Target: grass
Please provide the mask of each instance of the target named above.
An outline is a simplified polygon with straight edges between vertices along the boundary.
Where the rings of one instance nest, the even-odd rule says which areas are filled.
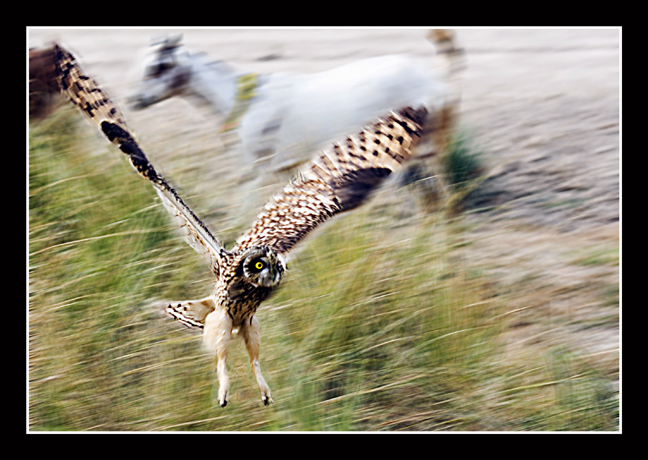
[[[457,213],[463,210],[469,204],[471,195],[481,183],[484,179],[480,177],[483,173],[482,156],[481,152],[475,147],[471,137],[468,132],[464,131],[458,131],[452,136],[444,154],[441,159],[441,168],[443,169],[445,180],[449,187],[449,192],[447,208],[453,213]]]
[[[29,185],[29,429],[35,431],[148,431],[169,430],[222,431],[499,430],[618,430],[618,399],[607,375],[556,343],[528,351],[526,359],[507,360],[504,334],[512,323],[507,297],[496,291],[479,266],[469,262],[470,247],[458,225],[431,214],[415,225],[399,226],[374,218],[380,207],[366,206],[311,235],[291,265],[282,287],[258,311],[263,333],[261,364],[276,404],[263,408],[242,343],[232,345],[229,362],[232,376],[231,401],[224,410],[214,404],[215,375],[212,361],[200,349],[200,335],[192,334],[161,315],[158,300],[194,298],[210,292],[210,274],[198,257],[176,234],[150,186],[135,174],[114,147],[98,140],[75,112],[64,110],[30,130]]]
[[[585,254],[579,254],[575,262],[576,264],[584,266],[595,265],[609,265],[607,264],[619,265],[619,247],[610,247],[601,245],[597,247],[588,248]]]

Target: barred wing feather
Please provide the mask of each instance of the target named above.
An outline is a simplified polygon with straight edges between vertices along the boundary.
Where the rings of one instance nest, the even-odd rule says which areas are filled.
[[[338,213],[353,209],[362,204],[387,176],[400,167],[412,155],[412,148],[420,136],[427,114],[426,108],[405,108],[367,126],[356,137],[348,137],[345,142],[336,144],[331,149],[321,153],[310,165],[305,168],[296,180],[289,184],[265,206],[248,232],[242,236],[234,250],[242,250],[252,246],[267,245],[273,247],[280,253],[285,254],[321,223]]]
[[[154,168],[129,131],[121,114],[116,106],[94,80],[84,74],[73,55],[59,45],[55,45],[55,60],[57,76],[61,90],[111,142],[117,145],[128,157],[131,164],[141,176],[150,181],[155,188],[165,207],[178,223],[188,243],[199,253],[208,257],[212,270],[218,275],[222,255],[224,250],[205,225],[184,202],[170,185]]]

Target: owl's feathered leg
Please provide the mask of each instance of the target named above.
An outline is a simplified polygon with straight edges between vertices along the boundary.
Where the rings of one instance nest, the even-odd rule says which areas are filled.
[[[255,314],[248,326],[247,323],[241,330],[249,356],[250,360],[251,369],[254,376],[260,389],[263,403],[267,406],[273,402],[270,389],[262,375],[260,367],[259,359],[261,336],[259,322]]]
[[[228,346],[231,339],[232,321],[224,309],[219,308],[206,317],[204,330],[203,343],[208,350],[216,353],[217,361],[217,372],[219,385],[218,398],[220,407],[225,407],[227,403],[227,398],[229,390],[229,375],[227,371],[226,363],[228,351]]]

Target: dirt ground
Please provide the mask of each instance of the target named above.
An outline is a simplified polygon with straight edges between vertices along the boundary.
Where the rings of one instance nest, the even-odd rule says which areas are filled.
[[[508,338],[514,346],[541,340],[565,341],[612,369],[619,365],[619,276],[620,182],[619,125],[620,31],[615,29],[469,29],[457,31],[467,56],[467,67],[462,77],[462,123],[482,153],[488,176],[473,200],[466,221],[471,255],[491,264],[490,272],[502,292],[518,292],[509,308],[517,318]],[[242,69],[259,72],[316,72],[367,57],[391,53],[412,53],[423,58],[434,55],[423,29],[289,30],[264,29],[206,30],[174,30],[183,33],[185,44]],[[175,99],[135,113],[121,104],[127,119],[161,170],[171,171],[176,183],[201,183],[188,187],[193,195],[204,194],[235,165],[229,156],[216,162],[205,153],[222,148],[210,113]],[[117,101],[124,101],[134,77],[134,62],[153,39],[167,31],[148,29],[29,29],[30,46],[39,46],[58,39],[80,57],[85,69],[101,83]],[[201,170],[202,180],[195,182],[196,172]]]

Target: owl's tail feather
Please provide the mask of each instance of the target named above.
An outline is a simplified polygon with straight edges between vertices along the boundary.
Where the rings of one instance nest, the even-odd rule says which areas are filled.
[[[206,316],[215,310],[215,304],[213,298],[209,297],[201,300],[197,300],[180,302],[171,302],[166,308],[166,312],[172,317],[184,325],[191,328],[198,328],[203,329]]]

